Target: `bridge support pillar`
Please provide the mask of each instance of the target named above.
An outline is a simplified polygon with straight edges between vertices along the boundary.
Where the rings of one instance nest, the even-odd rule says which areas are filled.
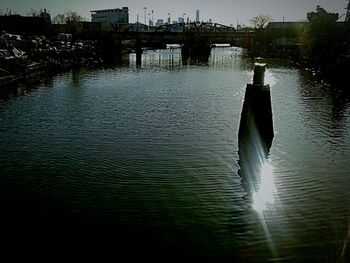
[[[140,39],[138,37],[136,40],[135,54],[136,52],[136,66],[139,67],[141,66],[142,62],[142,54],[143,52],[142,47],[142,43]]]
[[[211,45],[206,43],[187,43],[182,46],[181,53],[183,57],[209,57],[209,56],[211,52]]]

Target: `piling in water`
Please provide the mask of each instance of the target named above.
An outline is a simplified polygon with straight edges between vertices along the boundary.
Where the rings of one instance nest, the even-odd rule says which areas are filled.
[[[253,80],[253,85],[259,86],[263,86],[264,84],[265,70],[266,64],[258,63],[255,64]]]
[[[247,84],[243,106],[241,116],[239,131],[239,147],[241,152],[243,147],[251,147],[252,143],[258,144],[261,149],[267,154],[271,146],[274,135],[272,113],[270,89],[270,85],[264,85],[265,64],[257,63],[256,62],[254,71],[253,84]]]
[[[266,165],[269,152],[274,135],[273,129],[272,112],[270,90],[269,85],[264,85],[265,64],[255,64],[253,84],[247,84],[241,116],[238,138],[239,148],[239,162],[240,168],[239,173],[242,178],[242,184],[246,192],[246,200],[253,202],[251,194],[257,192],[260,186],[260,182],[264,172],[264,166]]]

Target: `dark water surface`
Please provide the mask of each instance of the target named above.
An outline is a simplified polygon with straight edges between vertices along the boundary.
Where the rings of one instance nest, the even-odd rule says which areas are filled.
[[[242,58],[239,48],[214,48],[207,63],[183,63],[178,49],[148,52],[144,54],[141,68],[136,68],[135,56],[131,54],[127,65],[113,69],[76,71],[55,76],[52,81],[24,92],[20,95],[0,100],[0,203],[3,238],[10,247],[30,247],[39,253],[42,247],[51,251],[61,251],[81,249],[86,252],[96,249],[113,252],[116,257],[164,258],[163,262],[192,260],[218,262],[344,262],[350,259],[347,244],[350,234],[350,100],[343,93],[319,80],[309,72],[289,67],[283,62],[269,62],[265,81],[270,84],[275,133],[268,164],[262,170],[256,192],[250,194],[239,173],[238,128],[246,83],[251,82],[253,61]]]

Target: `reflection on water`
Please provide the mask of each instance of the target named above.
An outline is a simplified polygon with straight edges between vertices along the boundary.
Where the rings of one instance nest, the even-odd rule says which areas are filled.
[[[182,61],[183,65],[198,65],[207,66],[209,62],[209,55],[208,57],[204,56],[198,57],[182,56]]]
[[[257,212],[259,219],[260,224],[264,230],[265,238],[267,242],[273,257],[278,258],[278,250],[275,245],[273,237],[271,233],[275,229],[270,229],[270,225],[268,213],[274,213],[275,211],[277,190],[274,183],[274,179],[273,168],[268,159],[265,159],[261,165],[260,170],[260,174],[258,175],[259,181],[257,188],[253,190],[252,197],[252,208]]]
[[[215,262],[349,262],[350,172],[350,116],[349,99],[317,78],[281,62],[268,62],[269,69],[266,73],[266,84],[270,83],[275,135],[270,152],[258,151],[252,169],[247,165],[238,148],[238,129],[246,85],[252,80],[253,61],[243,58],[237,48],[214,48],[206,64],[184,65],[179,49],[143,52],[141,68],[137,68],[133,53],[121,66],[114,68],[69,72],[51,78],[51,83],[42,83],[32,89],[23,90],[19,95],[0,100],[0,184],[1,232],[8,246],[17,247],[49,248],[56,253],[64,248],[109,250],[117,260],[123,253],[129,257],[158,258],[164,262],[185,260]],[[43,242],[33,242],[32,236],[38,237]],[[260,147],[257,139],[255,149]]]
[[[272,165],[270,163],[268,159],[261,164],[260,172],[259,177],[260,181],[258,186],[257,189],[254,189],[252,199],[252,207],[260,214],[262,214],[265,210],[269,209],[271,210],[273,206],[275,201],[275,197],[276,189],[274,183],[274,178]]]
[[[145,50],[142,54],[140,63],[139,68],[159,68],[170,69],[179,68],[183,66],[210,66],[215,68],[219,67],[226,68],[232,67],[239,66],[246,69],[250,69],[252,65],[247,66],[247,63],[242,63],[242,51],[240,48],[232,47],[224,47],[212,48],[211,55],[208,57],[199,57],[181,56],[181,47],[172,47],[172,46],[167,49],[155,51],[153,50]],[[128,62],[130,67],[135,68],[137,63],[136,55],[137,54],[133,53],[128,56]]]

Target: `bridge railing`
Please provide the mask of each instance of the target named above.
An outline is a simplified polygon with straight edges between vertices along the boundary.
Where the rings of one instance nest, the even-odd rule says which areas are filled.
[[[199,23],[193,22],[191,23],[178,23],[162,25],[153,29],[152,30],[156,32],[236,32],[236,28],[216,23],[211,23],[203,22]]]

